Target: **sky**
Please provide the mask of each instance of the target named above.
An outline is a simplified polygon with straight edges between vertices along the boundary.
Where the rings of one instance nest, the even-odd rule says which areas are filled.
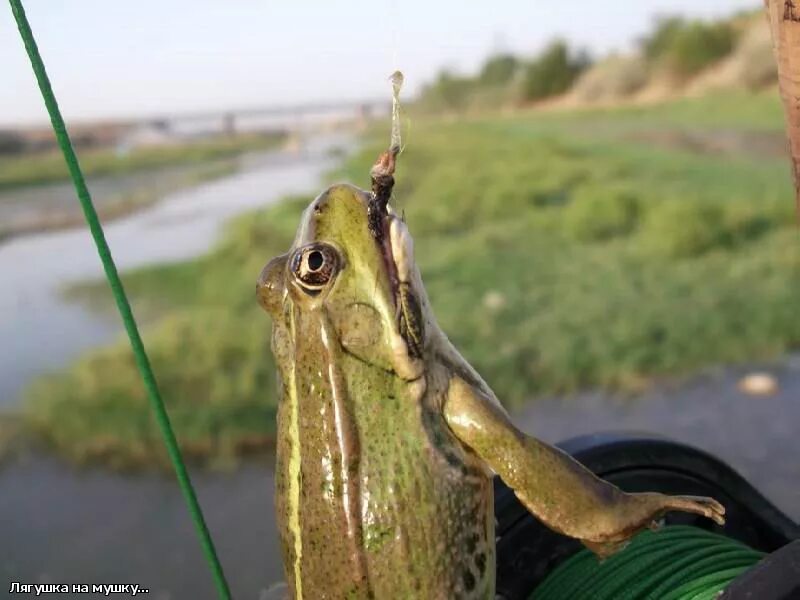
[[[466,73],[475,72],[488,55],[499,50],[531,55],[557,36],[599,55],[629,48],[647,31],[656,15],[678,14],[709,18],[762,6],[761,0],[534,0],[478,2],[446,0],[326,0],[26,0],[24,4],[65,118],[78,121],[320,101],[379,98],[389,93],[388,75],[398,68],[405,73],[408,93],[412,94],[444,67]],[[0,126],[20,126],[48,122],[8,4],[0,3]]]

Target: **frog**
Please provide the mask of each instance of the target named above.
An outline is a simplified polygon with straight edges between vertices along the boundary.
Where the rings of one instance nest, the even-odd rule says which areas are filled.
[[[566,453],[517,429],[491,388],[457,350],[437,324],[414,257],[414,244],[407,225],[388,202],[376,202],[376,194],[342,182],[328,188],[307,206],[289,251],[269,261],[258,278],[255,293],[272,320],[271,346],[278,372],[278,389],[275,507],[288,592],[294,599],[349,598],[494,599],[495,585],[495,532],[493,477],[497,474],[531,513],[552,530],[577,539],[603,559],[623,547],[638,531],[656,526],[668,511],[686,511],[723,523],[725,508],[713,498],[625,492],[598,477]]]

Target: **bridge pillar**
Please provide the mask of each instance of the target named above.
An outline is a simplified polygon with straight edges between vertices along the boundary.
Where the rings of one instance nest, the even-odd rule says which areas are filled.
[[[228,136],[235,136],[237,132],[236,129],[236,117],[234,113],[227,113],[223,115],[223,133]]]

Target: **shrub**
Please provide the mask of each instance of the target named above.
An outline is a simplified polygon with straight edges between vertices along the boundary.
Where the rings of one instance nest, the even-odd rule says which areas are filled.
[[[651,60],[657,60],[666,54],[681,30],[685,25],[685,20],[678,17],[667,17],[658,19],[653,32],[642,40],[642,46],[645,56]]]
[[[519,65],[518,59],[512,55],[504,54],[499,54],[489,58],[484,65],[479,76],[479,81],[482,85],[489,86],[501,86],[509,83],[513,78]]]
[[[439,75],[435,82],[426,88],[421,95],[421,103],[431,110],[442,110],[459,111],[466,108],[475,85],[475,81],[469,78],[455,75],[445,69]]]
[[[605,189],[598,187],[581,187],[576,192],[564,213],[564,226],[569,236],[582,241],[597,241],[627,234],[635,228],[639,217],[639,201],[636,195],[625,189]]]
[[[728,22],[706,23],[699,21],[688,21],[678,18],[668,18],[659,21],[653,34],[643,42],[644,52],[648,58],[664,67],[677,76],[686,77],[693,75],[729,54],[733,50],[736,40],[736,33]]]
[[[566,43],[562,41],[556,41],[546,48],[541,55],[525,67],[521,90],[521,98],[528,101],[542,99],[563,93],[570,87],[577,77],[589,64],[589,58],[583,53],[572,55]]]
[[[666,258],[684,258],[698,256],[713,248],[725,245],[730,241],[723,217],[723,212],[719,206],[694,199],[661,201],[649,210],[642,231],[643,238],[642,245],[645,250]]]

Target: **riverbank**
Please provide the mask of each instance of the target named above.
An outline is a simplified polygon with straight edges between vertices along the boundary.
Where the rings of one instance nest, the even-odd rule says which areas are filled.
[[[246,152],[261,151],[276,147],[285,137],[280,134],[264,134],[255,133],[230,136],[221,136],[199,140],[137,147],[101,148],[80,150],[81,167],[86,178],[107,175],[120,175],[138,171],[159,169],[167,166],[193,164],[236,156]],[[62,155],[58,150],[0,158],[0,190],[16,189],[24,187],[69,180],[69,174]]]
[[[81,152],[81,162],[97,211],[105,223],[144,209],[170,193],[237,172],[240,157],[246,154],[274,149],[284,140],[283,136],[247,134],[234,137],[135,149],[125,152],[109,148]],[[16,236],[66,229],[82,225],[85,219],[75,197],[61,154],[53,152],[0,158],[0,243]]]
[[[656,145],[649,141],[658,131],[681,129],[763,134],[781,128],[780,108],[775,97],[774,123],[739,99],[719,98],[713,128],[704,124],[710,100],[648,108],[426,122],[399,160],[395,205],[405,212],[428,291],[442,327],[508,406],[517,408],[534,397],[567,396],[589,389],[639,394],[661,378],[685,377],[715,365],[778,359],[800,345],[800,325],[793,310],[800,293],[800,251],[794,221],[791,183],[783,156]],[[125,283],[136,303],[154,317],[145,337],[179,437],[191,457],[205,464],[230,464],[272,442],[276,401],[274,368],[268,346],[268,321],[251,296],[252,282],[267,260],[289,248],[301,212],[316,192],[237,218],[211,253],[190,260],[125,272]],[[100,463],[129,468],[165,462],[126,343],[91,352],[67,369],[38,382],[27,394],[26,422],[59,453],[78,463]],[[379,145],[353,156],[338,177],[364,186]],[[761,95],[753,100],[761,108],[766,101]]]
[[[168,194],[234,173],[237,167],[235,158],[194,165],[177,170],[148,172],[146,177],[137,177],[138,183],[132,186],[114,177],[109,181],[94,182],[92,186],[104,189],[108,186],[123,190],[108,195],[99,194],[92,198],[98,214],[104,224],[135,213],[149,207]],[[49,196],[63,191],[63,196],[74,196],[74,191],[59,185],[57,190],[43,190],[39,188],[28,188],[22,191],[16,191],[14,202],[4,202],[0,192],[0,244],[14,237],[81,227],[85,224],[85,218],[76,200],[67,205],[59,201],[55,207],[46,200]]]

